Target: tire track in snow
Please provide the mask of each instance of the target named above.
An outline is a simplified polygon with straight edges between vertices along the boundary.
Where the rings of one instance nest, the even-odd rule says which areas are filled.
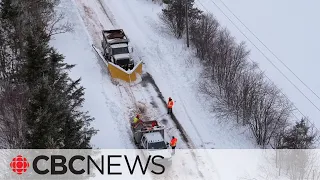
[[[109,96],[104,93],[106,92],[102,92],[102,93],[104,96],[106,103],[108,106],[108,108],[112,114],[113,120],[117,126],[118,131],[120,131],[120,133],[124,135],[125,134],[131,135],[132,134],[128,134],[128,130],[127,125],[122,123],[124,121],[115,121],[115,119],[124,119],[120,117],[119,118],[119,114],[123,114],[118,111],[122,108],[120,108],[113,102],[107,97]],[[125,137],[127,136],[122,136],[120,137],[119,137],[122,141],[126,148],[130,149],[130,148],[134,147],[133,143],[127,143],[132,141],[128,141]]]
[[[177,102],[181,102],[181,104],[184,110],[184,114],[188,117],[188,119],[193,127],[195,127],[192,129],[194,129],[198,137],[202,144],[204,143],[199,132],[196,127],[191,118],[186,107],[185,106],[185,101],[181,97],[179,93],[175,95],[177,95],[179,101]],[[175,45],[172,46],[174,47],[164,47],[160,48],[158,44],[163,45],[163,43],[154,41],[152,42],[157,44],[157,45],[155,50],[153,51],[157,52],[157,56],[156,56],[159,60],[156,62],[161,62],[161,59],[167,58],[162,54],[166,54],[161,51],[162,48],[167,48],[172,51],[172,49],[175,49]],[[169,68],[167,67],[173,67],[169,65],[169,66],[164,67],[163,63],[158,63],[158,67],[160,67],[165,74],[166,77],[174,76],[175,77],[179,77],[179,76],[174,69],[170,68],[170,70],[166,70]],[[211,158],[207,158],[209,159],[205,159],[210,161],[211,167],[214,167],[214,164]],[[190,142],[193,148],[196,148],[196,146],[190,138]],[[196,162],[198,162],[198,158],[197,160],[196,155],[193,151],[191,151],[194,156],[196,160]],[[171,88],[176,86],[173,86],[173,82],[169,81],[166,82],[169,82]],[[174,90],[175,92],[179,92],[176,87]],[[205,161],[204,163],[202,159],[201,162],[204,166],[205,165]],[[209,157],[210,157],[206,150],[204,150],[208,156]],[[169,72],[174,72],[173,74],[169,74]],[[183,81],[179,81],[180,83]],[[153,57],[155,57],[154,55]]]
[[[180,93],[179,93],[174,97],[178,97],[178,98],[178,102],[182,102],[180,103],[184,110],[184,112],[187,117],[189,121],[192,125],[194,128],[194,129],[202,144],[204,143],[202,139],[200,134],[195,125],[191,119],[191,118],[187,109],[185,106],[185,102],[183,98],[181,98]],[[170,70],[165,70],[165,69],[162,64],[163,63],[158,63],[160,68],[163,69],[162,72],[165,72],[167,77],[173,76],[175,77],[179,77],[179,76],[174,69],[170,68]],[[167,58],[162,55],[166,53],[161,52],[161,49],[165,47],[159,47],[159,44],[163,44],[158,42],[157,43],[157,47],[155,51],[157,52],[157,57],[159,60]],[[168,82],[170,85],[170,87],[175,87],[171,81],[168,81]],[[177,88],[174,88],[174,92],[179,92],[178,90]],[[196,145],[192,142],[191,142],[193,147],[196,147]],[[171,72],[175,72],[174,74],[170,74],[169,76],[169,71]],[[173,67],[169,65],[169,66],[166,67],[166,69],[169,67]],[[175,49],[172,47],[170,47],[170,49]],[[180,82],[182,82],[181,80]]]
[[[134,147],[134,145],[131,141],[124,137],[131,137],[130,136],[132,135],[128,133],[128,124],[124,123],[123,119],[125,119],[126,115],[126,113],[123,114],[123,112],[127,112],[122,110],[123,108],[118,105],[120,104],[118,104],[108,97],[111,96],[106,93],[111,91],[105,87],[105,84],[112,84],[112,82],[111,82],[109,78],[109,76],[105,76],[103,75],[101,80],[101,84],[103,91],[101,92],[103,95],[105,99],[106,104],[109,110],[112,114],[112,120],[116,125],[119,132],[125,136],[123,136],[119,137],[125,146],[125,147],[130,149],[130,148]],[[103,66],[99,66],[101,69],[101,71],[105,71],[104,70]],[[118,97],[121,97],[123,95],[118,95]],[[110,81],[110,82],[108,83],[105,81]],[[99,61],[99,58],[97,57],[98,58],[97,60]],[[125,135],[125,134],[129,134],[126,136]],[[118,93],[121,94],[121,92]],[[106,121],[108,121],[107,118]],[[122,97],[121,100],[123,99]],[[122,104],[124,103],[119,103]]]
[[[115,102],[109,98],[107,93],[105,93],[109,91],[104,87],[104,82],[108,81],[112,82],[109,84],[114,84],[118,90],[119,96],[123,98],[120,99],[123,101],[121,104],[125,105],[129,103],[122,100],[124,99],[119,86],[120,85],[111,78],[110,74],[105,67],[106,67],[106,65],[101,58],[96,52],[95,54],[97,58],[97,63],[101,69],[102,77],[101,81],[101,85],[103,90],[101,93],[102,93],[105,99],[106,104],[112,115],[112,120],[115,124],[117,126],[117,130],[122,134],[127,134],[127,136],[123,136],[119,137],[125,146],[130,149],[135,147],[135,145],[131,142],[130,138],[128,139],[124,138],[126,137],[130,137],[132,136],[130,127],[128,123],[127,122],[129,121],[123,121],[128,114],[124,111],[120,112],[121,107]],[[83,23],[85,28],[86,27],[88,26],[88,23],[91,24],[90,21],[96,22],[97,17],[90,13],[90,12],[94,12],[80,0],[70,0],[72,1],[74,6],[79,10],[77,12],[80,19]],[[88,36],[93,37],[91,36],[96,37],[97,31],[94,31],[95,28],[94,28],[88,32]],[[83,15],[79,8],[77,8],[79,5],[84,8],[83,9]],[[129,105],[125,108],[130,109]],[[94,41],[97,41],[97,38],[94,38]],[[86,20],[86,17],[90,18]],[[86,13],[86,9],[87,7],[87,11]],[[82,16],[84,15],[88,15],[86,16]],[[96,27],[94,23],[94,27]],[[76,3],[78,2],[79,4]],[[90,42],[93,43],[95,42]],[[116,121],[119,120],[121,121]]]
[[[116,28],[119,26],[117,25],[114,17],[112,13],[109,9],[105,4],[103,0],[97,0],[98,2],[101,6],[101,8],[104,12],[104,13],[106,16],[110,21],[112,25]]]

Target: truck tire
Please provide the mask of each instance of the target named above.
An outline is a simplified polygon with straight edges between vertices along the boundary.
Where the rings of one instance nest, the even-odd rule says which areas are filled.
[[[132,139],[134,139],[134,143],[137,145],[138,144],[135,138]]]

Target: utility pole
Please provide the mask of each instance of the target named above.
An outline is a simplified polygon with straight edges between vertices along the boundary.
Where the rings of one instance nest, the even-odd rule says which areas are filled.
[[[187,12],[185,12],[186,16],[186,29],[187,43],[187,47],[189,47],[189,26],[188,19],[189,21],[188,14],[188,0],[186,0],[186,7],[185,5],[186,9],[185,11]]]

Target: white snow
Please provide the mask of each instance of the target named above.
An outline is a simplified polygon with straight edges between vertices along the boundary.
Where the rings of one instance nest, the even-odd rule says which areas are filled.
[[[253,140],[243,140],[247,136],[246,131],[243,136],[238,129],[228,125],[220,125],[210,112],[205,103],[206,100],[199,96],[197,90],[197,80],[200,70],[200,66],[194,61],[193,53],[187,49],[184,42],[180,40],[176,40],[173,36],[167,34],[161,24],[158,15],[161,11],[161,7],[149,1],[137,0],[107,0],[105,3],[113,17],[115,17],[118,27],[122,27],[131,40],[131,44],[145,63],[145,69],[153,76],[156,83],[161,90],[165,98],[172,97],[175,102],[174,113],[192,140],[196,147],[201,148],[253,148]]]
[[[70,73],[71,77],[75,79],[81,77],[81,83],[85,88],[85,101],[83,109],[89,111],[90,115],[94,117],[93,126],[99,130],[98,134],[92,139],[92,143],[97,147],[102,148],[134,148],[128,136],[124,136],[123,134],[127,134],[127,127],[125,109],[116,86],[113,85],[108,75],[107,69],[104,63],[97,58],[91,46],[91,39],[84,25],[81,20],[77,10],[72,2],[73,1],[62,1],[59,8],[69,16],[66,17],[74,23],[74,33],[62,34],[56,36],[52,43],[58,50],[61,53],[66,57],[66,62],[72,64],[76,64],[75,68]]]
[[[96,119],[94,123],[95,127],[101,131],[93,139],[93,144],[100,148],[120,148],[123,140],[128,148],[132,147],[130,127],[128,122],[133,115],[133,109],[141,105],[145,106],[150,117],[159,120],[164,119],[168,128],[168,136],[178,136],[178,148],[186,148],[189,146],[184,144],[180,132],[173,121],[166,114],[166,108],[162,101],[171,96],[175,102],[174,113],[189,139],[191,147],[196,148],[255,148],[255,144],[246,131],[225,123],[220,124],[210,112],[205,99],[198,95],[197,88],[197,77],[200,71],[200,67],[196,62],[190,51],[185,47],[184,42],[175,39],[163,31],[157,13],[161,12],[161,7],[148,1],[136,0],[127,1],[123,0],[112,0],[105,2],[103,8],[98,1],[91,1],[78,0],[70,2],[66,0],[60,5],[75,25],[75,34],[63,34],[56,37],[54,44],[66,57],[67,62],[77,64],[71,74],[73,78],[81,77],[86,90],[84,109],[89,111]],[[131,44],[134,48],[134,57],[144,61],[144,73],[149,72],[165,98],[161,100],[152,83],[143,84],[138,82],[130,85],[122,82],[114,82],[110,77],[104,62],[95,55],[89,43],[93,43],[96,47],[100,47],[101,35],[101,30],[122,27],[131,40]],[[71,8],[72,2],[80,9]]]
[[[101,131],[93,138],[92,142],[96,147],[106,149],[134,149],[129,120],[133,117],[135,108],[141,108],[145,110],[146,118],[159,120],[167,126],[166,141],[174,135],[178,138],[177,149],[195,148],[216,149],[227,148],[257,148],[249,133],[242,128],[218,121],[210,111],[206,99],[199,95],[197,89],[197,82],[201,68],[193,56],[193,52],[185,46],[185,42],[176,39],[165,31],[157,14],[161,12],[161,6],[147,0],[98,0],[94,1],[82,0],[64,0],[59,8],[66,13],[75,26],[75,32],[58,35],[52,43],[59,51],[65,55],[68,63],[77,65],[70,73],[72,78],[82,77],[81,83],[85,88],[85,103],[83,109],[89,112],[95,119],[93,126]],[[100,47],[101,39],[101,30],[120,28],[127,34],[134,51],[133,55],[135,59],[143,60],[143,76],[136,82],[130,84],[111,79],[105,63],[96,54],[90,44]],[[174,168],[170,169],[164,178],[178,179],[218,179],[228,174],[226,169],[217,168],[216,162],[208,152],[204,151],[201,157],[193,153],[185,154],[178,161],[174,161]],[[189,142],[184,142],[184,136],[178,126],[166,113],[166,108],[164,102],[170,96],[175,102],[173,112],[184,131]],[[222,163],[226,157],[232,163],[232,157],[217,156]],[[146,75],[147,73],[151,74],[156,84]],[[158,91],[164,96],[162,98]],[[203,0],[204,3],[211,3]]]
[[[267,76],[277,85],[304,115],[309,117],[312,122],[320,129],[320,122],[318,118],[320,114],[320,98],[320,84],[317,77],[320,77],[318,57],[320,34],[320,26],[318,22],[320,1],[291,1],[287,0],[281,1],[273,0],[265,1],[245,0],[241,1],[231,0],[195,0],[196,6],[206,12],[211,12],[219,21],[222,25],[227,27],[231,31],[231,35],[235,36],[238,41],[246,41],[249,49],[251,50],[251,59],[259,63],[261,69],[266,72]],[[245,35],[245,36],[232,24],[228,18],[232,20]],[[315,96],[303,83],[310,87],[317,95]],[[296,78],[292,72],[293,72],[302,80],[303,84]],[[289,81],[290,80],[301,90],[297,90]],[[261,42],[252,35],[250,31],[254,33],[261,41]],[[301,113],[296,113],[298,118],[302,117]],[[281,73],[282,72],[289,79],[286,79]],[[220,8],[226,15],[226,16],[218,9]],[[238,18],[244,23],[242,25]],[[255,45],[250,44],[251,40]],[[278,57],[283,63],[280,62],[277,58]],[[265,54],[268,59],[262,55]],[[273,53],[269,52],[269,48]],[[291,71],[285,67],[289,67]],[[263,54],[258,50],[259,48]],[[307,98],[302,94],[303,92]],[[229,8],[232,12],[228,11]],[[233,16],[234,13],[237,17]],[[273,56],[274,53],[277,57]],[[276,66],[275,68],[272,63]]]
[[[161,101],[156,94],[154,88],[150,85],[139,83],[129,85],[123,82],[113,81],[110,77],[107,70],[106,65],[95,53],[91,46],[91,42],[99,46],[101,28],[92,28],[87,14],[83,16],[86,11],[82,11],[84,6],[80,6],[85,2],[68,0],[62,2],[59,8],[67,14],[69,20],[73,21],[75,31],[72,33],[63,34],[56,36],[52,43],[62,53],[67,57],[65,62],[78,65],[69,73],[73,79],[80,77],[82,78],[81,84],[85,87],[85,103],[83,109],[88,110],[95,119],[93,126],[99,130],[98,134],[92,139],[92,143],[98,148],[109,149],[134,149],[129,121],[132,117],[134,108],[140,106],[146,106],[146,114],[155,119],[165,116],[165,107],[155,108],[151,106],[161,105]],[[208,179],[216,176],[217,173],[207,170],[203,160],[198,160],[193,153],[189,159],[181,159],[174,169],[167,170],[167,175],[163,178],[167,179],[169,176],[183,178],[187,179],[190,174],[194,177],[201,177]],[[179,138],[178,148],[187,148],[186,143],[182,141],[180,134],[173,122],[167,119],[166,124],[169,135],[174,135]],[[90,5],[93,9],[94,6],[99,7],[96,2],[90,1]],[[109,21],[105,28],[113,28]],[[190,164],[190,159],[193,159],[194,163]],[[76,10],[75,4],[80,8]],[[91,21],[95,23],[101,23],[98,21]],[[100,15],[101,20],[104,16]]]

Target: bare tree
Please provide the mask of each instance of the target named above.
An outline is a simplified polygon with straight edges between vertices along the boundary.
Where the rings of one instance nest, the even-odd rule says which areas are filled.
[[[26,88],[22,85],[13,85],[8,83],[2,86],[3,91],[0,94],[0,131],[1,141],[6,145],[0,148],[23,148],[25,144],[25,134],[26,130],[24,114],[24,109],[27,103],[26,91],[25,90]]]
[[[202,11],[201,11],[193,6],[194,2],[194,0],[187,0],[189,1],[181,0],[172,0],[168,3],[167,8],[163,9],[163,14],[162,12],[161,18],[165,24],[167,24],[173,32],[174,34],[177,38],[181,38],[186,28],[186,11],[188,14],[189,20],[192,21],[198,18]],[[187,4],[188,2],[188,6],[186,6]],[[187,11],[186,7],[188,7]]]
[[[212,109],[219,118],[228,119],[236,119],[237,123],[246,126],[250,129],[258,144],[264,148],[271,143],[273,146],[281,144],[281,139],[285,136],[287,128],[290,124],[290,115],[293,111],[293,106],[289,101],[276,86],[265,79],[263,72],[259,72],[257,63],[248,63],[249,52],[244,42],[238,44],[226,28],[222,28],[217,20],[210,14],[206,14],[200,13],[194,10],[195,14],[191,20],[190,27],[190,41],[196,49],[196,55],[200,60],[203,66],[202,79],[200,80],[199,87],[200,92],[208,96],[212,102]],[[183,23],[184,3],[180,0],[170,1],[166,9],[164,9],[161,18],[178,39],[181,37],[184,29]]]
[[[251,66],[248,66],[246,70],[239,72],[239,77],[235,83],[238,84],[239,88],[239,92],[237,94],[234,105],[236,118],[237,119],[237,123],[241,123],[239,119],[242,119],[242,123],[243,125],[247,125],[249,121],[252,117],[253,111],[254,101],[256,103],[258,95],[257,97],[258,90],[262,84],[263,80],[263,78],[262,74],[258,74],[255,72],[255,68]]]
[[[202,60],[206,61],[210,60],[207,56],[212,52],[213,48],[213,43],[217,37],[217,35],[219,28],[219,24],[217,20],[213,18],[214,17],[210,14],[208,15],[202,15],[200,19],[197,19],[193,21],[190,25],[190,39],[194,46],[196,47],[197,51],[197,56]]]
[[[267,144],[269,144],[270,140],[278,134],[279,129],[287,125],[290,117],[290,113],[292,112],[292,107],[290,103],[281,95],[279,90],[272,84],[270,84],[265,81],[263,85],[259,91],[258,98],[253,107],[253,115],[250,121],[249,126],[251,130],[257,141],[257,143],[263,147],[266,147]]]
[[[68,21],[63,22],[65,19],[65,14],[63,13],[57,13],[59,14],[54,14],[48,23],[47,27],[47,31],[50,37],[55,35],[58,34],[69,32],[73,32],[73,24]]]
[[[26,1],[18,0],[13,0],[13,2],[22,13],[17,17],[16,21],[18,22],[16,28],[21,35],[26,35],[24,34],[30,33],[34,34],[35,38],[40,36],[35,35],[39,32],[45,32],[49,39],[51,36],[56,34],[68,32],[73,30],[72,24],[65,20],[65,15],[61,12],[56,11],[55,7],[60,3],[60,0],[30,0]]]

